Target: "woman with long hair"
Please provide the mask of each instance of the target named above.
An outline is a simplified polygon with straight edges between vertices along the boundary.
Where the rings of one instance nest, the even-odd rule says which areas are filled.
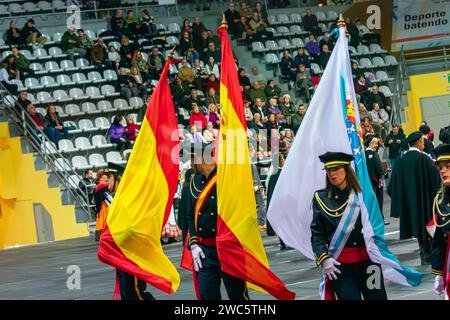
[[[24,45],[24,41],[20,33],[20,29],[17,28],[16,20],[12,20],[10,23],[10,28],[7,30],[6,35],[6,44],[11,46],[15,45],[22,46]]]
[[[96,186],[94,192],[94,197],[96,217],[96,221],[95,240],[99,242],[102,231],[104,227],[108,212],[112,202],[120,180],[120,175],[116,172],[110,172],[107,170],[102,169],[97,173]]]
[[[45,117],[47,121],[48,125],[47,129],[48,131],[50,140],[53,142],[58,146],[59,137],[59,133],[63,135],[64,139],[69,139],[69,137],[68,128],[63,125],[63,122],[59,116],[58,111],[57,113],[56,108],[54,104],[47,106],[47,113]]]
[[[313,217],[310,227],[311,231],[311,245],[316,258],[316,264],[324,269],[324,291],[325,299],[354,300],[361,300],[361,295],[367,300],[387,300],[387,298],[381,266],[371,261],[365,245],[365,238],[362,232],[363,227],[362,216],[358,200],[358,195],[362,190],[355,172],[351,166],[354,157],[349,154],[338,152],[328,152],[319,156],[320,161],[324,163],[324,168],[326,172],[326,188],[315,192],[312,203]],[[378,270],[377,286],[369,288],[369,277],[373,274],[369,270]]]
[[[133,54],[132,56],[131,63],[132,67],[136,67],[141,74],[144,74],[144,78],[148,77],[147,76],[148,70],[148,62],[144,59],[140,50],[136,50]]]

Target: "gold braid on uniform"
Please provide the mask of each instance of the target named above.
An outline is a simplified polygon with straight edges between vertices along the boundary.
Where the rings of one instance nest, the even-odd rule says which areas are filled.
[[[201,191],[201,190],[198,189],[195,185],[194,180],[195,174],[191,175],[189,186],[190,186],[190,192],[192,196],[196,199],[199,198],[195,196],[193,192],[192,187],[194,187],[195,191],[199,193],[200,195]]]
[[[344,212],[340,213],[336,213],[341,210],[348,204],[349,198],[338,208],[333,210],[327,207],[320,198],[318,194],[318,192],[316,192],[314,196],[322,210],[329,215],[334,217],[338,217],[342,216]]]
[[[450,213],[445,214],[440,210],[438,200],[439,202],[439,197],[442,193],[442,189],[441,191],[440,189],[436,196],[433,203],[433,212],[437,212],[440,216],[445,217],[450,216]],[[433,214],[433,220],[436,226],[439,227],[443,227],[450,223],[450,219],[446,222],[440,225],[437,222],[436,216],[438,215]]]

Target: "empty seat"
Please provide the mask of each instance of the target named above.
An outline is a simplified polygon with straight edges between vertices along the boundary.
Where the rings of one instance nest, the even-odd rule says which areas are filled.
[[[173,36],[168,36],[166,39],[167,44],[172,47],[174,46],[178,46],[179,45],[179,41],[177,37]]]
[[[60,150],[64,152],[74,152],[78,150],[79,149],[75,148],[71,140],[67,139],[62,139],[58,141],[58,145]]]
[[[42,103],[54,103],[56,100],[53,98],[52,97],[49,92],[43,91],[42,92],[38,92],[36,96],[37,100]]]
[[[62,171],[67,171],[72,170],[71,166],[68,160],[64,158],[57,158],[54,163],[56,167],[57,170]]]
[[[277,28],[277,33],[281,34],[286,35],[290,34],[290,31],[288,27],[284,26],[280,26],[278,27]]]
[[[24,8],[19,4],[17,3],[10,3],[9,6],[9,12],[13,12],[20,15],[24,14],[25,12]]]
[[[70,175],[67,181],[68,181],[71,188],[74,189],[79,189],[79,184],[81,180],[81,177],[75,174],[74,175]],[[79,162],[74,162],[74,160],[72,157],[72,166],[77,169],[79,169],[77,165],[78,163]]]
[[[360,67],[363,68],[368,68],[373,67],[373,65],[370,59],[366,58],[361,58],[359,62]]]
[[[40,7],[39,9],[36,4],[31,2],[26,2],[24,3],[23,4],[23,8],[26,12],[31,13],[35,13],[40,11]]]
[[[302,22],[302,18],[300,14],[298,13],[293,13],[291,14],[290,15],[290,21],[294,23],[300,23]]]
[[[382,57],[376,56],[377,57],[373,57],[372,60],[373,65],[378,67],[383,66],[385,66],[385,62]]]
[[[53,36],[53,41],[57,42],[61,42],[62,37],[62,33],[56,32],[58,33],[54,33]]]
[[[47,53],[47,51],[45,49],[41,48],[35,48],[33,52],[34,57],[38,59],[47,59],[51,58]]]
[[[365,45],[358,45],[357,50],[359,54],[370,54],[370,52],[369,48]]]
[[[104,98],[104,97],[100,92],[100,91],[97,87],[91,86],[87,88],[86,89],[86,95],[92,98],[97,99]]]
[[[390,81],[394,80],[393,78],[389,77],[387,73],[384,71],[381,70],[376,72],[376,78],[380,81]]]
[[[169,23],[168,26],[168,31],[171,33],[181,33],[181,28],[179,24],[175,22],[176,23]]]
[[[288,39],[280,39],[278,42],[279,47],[283,49],[291,49],[292,47],[292,46]]]
[[[57,76],[56,80],[59,85],[66,86],[70,86],[75,84],[76,83],[72,81],[68,75],[64,74],[61,74]]]
[[[53,78],[54,77],[48,76],[42,76],[40,80],[41,85],[43,85],[45,87],[57,87],[58,85]]]
[[[379,91],[383,93],[386,97],[392,97],[393,95],[393,94],[388,86],[386,86],[382,85],[384,86],[379,86]]]
[[[113,144],[112,143],[108,143],[104,135],[96,135],[92,137],[92,145],[98,148],[108,148],[113,146]]]
[[[110,101],[106,100],[102,100],[98,102],[97,105],[98,110],[105,112],[113,111],[114,109],[111,104]]]
[[[103,85],[101,88],[101,93],[106,96],[119,96],[120,94],[121,93],[115,92],[115,88],[111,85]]]
[[[53,7],[55,10],[59,10],[62,11],[63,9],[65,12],[67,7],[65,1],[59,0],[53,0]]]
[[[69,96],[75,100],[77,100],[86,99],[87,97],[84,93],[80,88],[71,88],[69,91]]]
[[[279,50],[279,47],[277,43],[273,40],[269,40],[265,42],[265,45],[266,49],[275,51]]]
[[[45,71],[42,65],[43,64],[37,63],[31,63],[29,66],[29,68],[36,72],[43,71]]]
[[[118,79],[117,74],[114,70],[108,70],[110,69],[103,71],[103,78],[107,81],[116,81]]]
[[[358,55],[358,53],[356,49],[352,46],[348,46],[349,51],[351,55]]]
[[[326,33],[324,32],[328,32],[329,28],[323,23],[319,23],[318,26],[322,31],[322,32]],[[320,41],[319,37],[318,40]]]
[[[12,82],[10,83],[16,84],[18,88],[17,89],[18,91],[22,91],[26,90],[26,88],[23,84],[21,80],[17,79],[13,79],[9,81]]]
[[[91,39],[96,39],[97,37],[94,31],[86,29],[85,31],[84,29],[85,34]]]
[[[82,111],[85,112],[89,114],[93,114],[100,113],[99,109],[98,111],[94,103],[90,102],[84,102],[81,107]]]
[[[110,121],[107,118],[103,117],[99,117],[94,120],[95,124],[95,126],[99,129],[109,129],[110,125]]]
[[[77,137],[75,140],[75,146],[79,149],[83,151],[92,150],[96,149],[94,148],[96,147],[92,146],[88,138],[86,137]]]
[[[266,50],[263,43],[258,41],[256,41],[252,43],[252,52],[262,52]]]
[[[130,107],[135,108],[141,108],[144,104],[143,100],[141,99],[143,98],[137,97],[132,97],[130,100]]]
[[[117,109],[124,109],[129,107],[127,101],[123,99],[115,99],[114,102],[114,108]]]
[[[107,164],[104,159],[103,155],[96,153],[89,155],[89,163],[95,167],[96,168],[102,168],[107,166]]]
[[[89,164],[87,160],[84,156],[81,156],[77,155],[79,156],[74,156],[72,159],[72,163],[73,167],[79,170],[85,170],[93,167]],[[79,188],[77,183],[76,185],[78,189]]]
[[[71,71],[79,69],[74,65],[73,61],[69,60],[62,60],[60,63],[60,67],[65,70],[67,71]]]
[[[57,153],[56,145],[52,142],[48,141],[44,141],[44,142],[41,147],[41,148],[44,153],[50,154]]]
[[[89,68],[94,67],[90,65],[88,60],[84,58],[78,58],[75,63],[78,68]]]
[[[315,74],[319,74],[323,73],[323,71],[318,64],[314,63],[311,63],[311,68],[314,72]]]
[[[43,11],[52,11],[52,7],[50,3],[47,1],[39,1],[37,4],[38,8],[39,8]]]
[[[387,51],[381,48],[379,44],[370,44],[370,51],[373,53],[386,53]]]
[[[78,123],[78,127],[85,132],[96,131],[97,129],[93,124],[91,120],[89,119],[81,119]]]
[[[106,157],[106,161],[109,162],[121,164],[125,164],[126,162],[127,161],[123,160],[119,152],[115,151],[109,151],[111,152],[107,152]]]
[[[278,22],[282,24],[289,24],[290,20],[289,22],[289,17],[285,14],[279,14],[277,18]]]
[[[61,49],[58,47],[52,47],[50,48],[49,49],[49,55],[51,55],[53,57],[63,57],[67,56],[67,55],[63,53]]]
[[[303,34],[305,33],[299,25],[291,25],[289,30],[291,34],[298,35]]]
[[[53,97],[58,101],[69,101],[73,99],[71,98],[67,95],[66,91],[62,90],[55,90],[53,93]]]
[[[327,18],[324,12],[318,11],[316,13],[315,11],[316,18],[317,16],[318,21],[326,21],[327,19]]]
[[[90,83],[91,81],[86,79],[86,76],[82,73],[76,73],[72,74],[72,80],[76,83],[81,84]]]
[[[67,104],[65,107],[65,113],[69,115],[75,116],[84,114],[84,112],[81,112],[81,111],[78,105],[74,104]]]
[[[95,83],[101,82],[105,82],[105,81],[102,77],[98,71],[92,71],[88,73],[88,79]]]
[[[278,22],[275,16],[271,15],[268,15],[267,19],[270,25],[274,25],[278,24]]]
[[[272,53],[267,53],[265,57],[266,64],[276,64],[280,63],[280,59],[276,54]]]
[[[397,60],[394,56],[390,55],[386,55],[385,58],[386,64],[389,65],[398,65],[398,61]]]
[[[333,21],[337,19],[338,19],[338,15],[336,11],[328,11],[327,14],[327,20],[333,20]]]
[[[48,61],[45,63],[45,67],[46,71],[53,72],[61,72],[62,70],[59,66],[55,61]]]
[[[304,41],[300,38],[293,38],[291,41],[292,46],[295,48],[305,47]]]

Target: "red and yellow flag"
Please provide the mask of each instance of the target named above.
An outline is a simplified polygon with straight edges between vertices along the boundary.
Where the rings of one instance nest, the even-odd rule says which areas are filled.
[[[180,280],[179,274],[174,266],[164,253],[160,241],[162,229],[169,216],[178,181],[179,163],[179,147],[178,134],[172,134],[178,130],[172,97],[168,83],[167,76],[170,63],[169,59],[165,65],[159,82],[149,102],[139,133],[116,194],[109,211],[101,237],[98,252],[98,256],[101,261],[133,275],[167,293],[172,293],[177,290]]]
[[[217,187],[218,211],[217,248],[222,270],[238,278],[246,280],[250,287],[270,294],[278,299],[295,299],[295,294],[289,291],[281,280],[274,274],[270,270],[256,218],[256,206],[247,137],[247,129],[241,92],[234,59],[227,32],[225,28],[219,28],[218,32],[220,36],[222,50],[220,84],[220,98],[222,122],[220,128],[220,138],[218,152]]]

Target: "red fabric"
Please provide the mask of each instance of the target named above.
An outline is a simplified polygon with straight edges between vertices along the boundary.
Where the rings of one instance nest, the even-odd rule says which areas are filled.
[[[135,263],[126,257],[117,246],[111,234],[107,225],[104,226],[100,240],[100,244],[98,250],[98,257],[103,262],[116,267],[121,270],[136,276],[146,282],[166,293],[172,293],[172,284],[167,280],[154,274],[142,269]]]
[[[42,127],[43,127],[43,122],[39,116],[38,114],[33,114],[35,115],[31,115],[32,120],[33,119],[37,126]]]
[[[221,91],[220,90],[220,85],[219,81],[215,80],[216,81],[212,81],[208,80],[206,87],[206,91],[208,92],[210,88],[214,88],[216,91],[217,92]]]
[[[189,119],[189,125],[191,126],[195,125],[198,128],[204,129],[206,128],[207,120],[205,116],[200,112],[196,113],[192,113]],[[198,126],[201,125],[201,127]]]
[[[120,288],[120,284],[118,274],[116,270],[116,280],[114,292],[112,298],[112,300],[121,300]]]
[[[446,296],[450,298],[450,273],[447,272],[448,268],[448,265],[450,257],[450,241],[448,241],[446,253],[445,261],[443,269],[444,291],[445,289],[446,295]]]
[[[258,286],[277,299],[286,300],[293,300],[295,297],[295,293],[288,291],[285,285],[265,266],[258,261],[255,257],[250,254],[242,247],[240,242],[220,217],[218,215],[218,224],[217,247],[218,255],[222,270],[227,273],[236,277],[247,281]]]
[[[132,125],[128,124],[125,129],[126,134],[129,140],[134,141],[136,140],[137,136],[137,134],[135,134],[136,130],[140,130],[140,126],[137,124],[133,123]]]
[[[338,262],[343,263],[357,263],[366,261],[370,260],[369,256],[365,247],[355,248],[350,248],[344,247],[342,251],[337,260]]]
[[[311,76],[311,80],[315,87],[316,86],[319,84],[320,78],[320,77],[316,75],[312,75],[314,76]]]
[[[101,183],[97,185],[96,184],[95,191],[96,192],[97,192],[103,188],[108,187],[108,183]]]
[[[216,237],[209,238],[205,238],[199,237],[197,239],[198,243],[202,244],[202,245],[214,247],[216,246]]]
[[[197,275],[193,267],[193,260],[191,252],[187,247],[187,246],[190,236],[188,231],[184,245],[181,259],[180,266],[186,269],[191,271],[193,275],[193,279],[194,287],[197,299],[197,301],[201,299],[198,282]]]

